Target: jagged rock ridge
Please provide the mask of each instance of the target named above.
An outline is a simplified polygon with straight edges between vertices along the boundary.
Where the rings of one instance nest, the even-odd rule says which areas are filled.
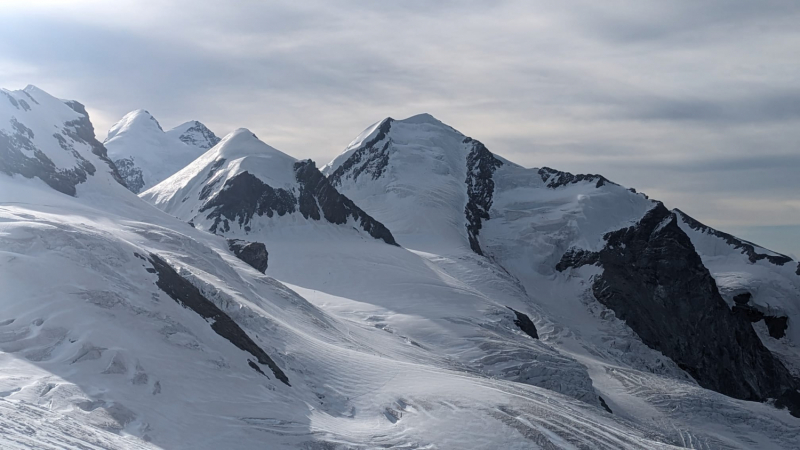
[[[328,177],[334,185],[340,185],[343,177],[352,178],[355,182],[362,173],[370,174],[373,179],[379,178],[384,172],[388,164],[389,158],[389,148],[391,144],[391,139],[386,139],[391,127],[394,119],[388,118],[382,121],[378,126],[374,137],[362,143],[345,162],[328,175]]]
[[[480,142],[467,137],[464,142],[472,145],[472,149],[467,156],[467,176],[466,180],[468,201],[465,210],[470,247],[476,254],[483,255],[478,239],[478,235],[482,226],[482,220],[490,220],[489,212],[492,204],[492,198],[494,190],[494,183],[492,176],[496,169],[504,164],[498,159]]]
[[[677,224],[678,217],[659,203],[637,225],[606,234],[606,247],[598,252],[572,252],[559,265],[559,270],[594,263],[603,267],[603,273],[595,277],[592,288],[595,298],[616,313],[648,346],[662,352],[673,360],[702,386],[736,398],[759,401],[777,398],[787,401],[800,384],[763,345],[747,319],[730,310],[718,292],[716,284],[696,252],[689,238]],[[800,404],[787,404],[794,415],[800,415]]]
[[[793,260],[788,256],[776,253],[770,254],[757,251],[758,246],[750,242],[735,237],[727,233],[716,230],[701,223],[678,209],[674,210],[681,215],[681,216],[688,226],[698,231],[718,237],[725,241],[729,245],[737,249],[741,250],[742,253],[747,255],[751,263],[765,259],[774,265],[783,266]]]

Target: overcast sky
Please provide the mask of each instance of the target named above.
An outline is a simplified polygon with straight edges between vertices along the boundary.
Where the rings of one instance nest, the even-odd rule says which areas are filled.
[[[314,159],[320,166],[332,159],[366,126],[387,116],[402,118],[425,111],[486,144],[490,150],[527,167],[551,166],[565,171],[598,173],[679,208],[703,222],[788,254],[800,254],[800,2],[742,1],[469,1],[166,1],[12,1],[0,0],[0,86],[15,90],[32,83],[57,96],[79,100],[87,106],[101,140],[114,122],[131,109],[147,108],[167,129],[189,119],[201,120],[221,136],[238,127],[249,127],[264,141],[296,157]]]

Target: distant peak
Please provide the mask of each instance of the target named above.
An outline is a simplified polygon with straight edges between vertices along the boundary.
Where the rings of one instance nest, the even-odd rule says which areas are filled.
[[[400,121],[406,123],[430,123],[441,124],[442,122],[437,119],[429,113],[422,113],[407,118]]]
[[[163,130],[160,124],[150,112],[144,109],[137,109],[126,114],[121,121],[127,122],[131,124],[136,124],[140,123],[146,126],[151,126],[155,125],[159,130],[163,131]]]
[[[36,86],[31,84],[29,84],[22,90],[29,93],[34,92],[46,92]]]
[[[428,113],[421,113],[399,121],[398,122],[402,124],[409,124],[420,125],[422,124],[431,125],[454,132],[458,134],[463,134],[459,132],[459,131],[452,127],[439,120],[432,115]]]
[[[253,132],[246,128],[238,128],[224,137],[220,142],[223,151],[235,151],[238,153],[244,151],[244,153],[256,154],[268,149],[266,148],[273,149],[258,138]]]
[[[142,109],[138,109],[128,113],[114,125],[109,130],[106,142],[110,140],[121,133],[130,132],[140,133],[143,132],[153,132],[155,131],[163,133],[163,129],[157,120],[146,110]]]
[[[220,142],[220,138],[204,124],[197,120],[191,120],[175,127],[166,133],[175,137],[186,144],[207,150],[211,148]]]
[[[259,140],[257,136],[253,132],[246,128],[238,128],[230,134],[231,138],[244,139],[254,139]]]

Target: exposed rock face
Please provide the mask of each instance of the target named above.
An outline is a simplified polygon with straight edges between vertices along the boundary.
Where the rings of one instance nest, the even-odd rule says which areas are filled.
[[[465,181],[467,185],[468,202],[465,208],[468,236],[471,249],[479,255],[484,255],[478,240],[478,235],[482,226],[482,220],[490,220],[489,211],[491,207],[494,190],[494,183],[492,176],[496,169],[503,165],[502,161],[498,159],[480,142],[471,138],[465,138],[464,143],[472,144],[472,149],[467,156],[467,177]]]
[[[64,133],[76,141],[85,143],[91,146],[93,154],[99,157],[108,167],[114,179],[123,186],[126,185],[120,176],[115,166],[108,156],[106,148],[96,139],[94,129],[84,105],[76,101],[72,100],[64,103],[76,112],[81,115],[81,118],[75,120],[67,123],[65,128]]]
[[[542,167],[538,172],[546,186],[553,189],[570,184],[573,184],[581,182],[596,182],[596,187],[599,188],[607,183],[614,184],[601,175],[595,174],[573,174],[556,170],[548,167]]]
[[[211,233],[216,233],[221,224],[224,231],[230,231],[229,220],[236,220],[241,227],[247,227],[254,215],[273,217],[274,213],[281,216],[295,211],[297,201],[293,193],[281,188],[275,189],[264,183],[257,177],[245,171],[231,178],[225,183],[224,188],[201,208],[200,212],[212,210],[207,217],[215,221],[210,229]]]
[[[12,116],[11,124],[14,131],[10,133],[0,131],[0,171],[10,175],[19,174],[27,178],[39,178],[54,189],[68,195],[75,196],[77,191],[76,186],[95,174],[96,168],[78,152],[67,138],[75,142],[89,145],[92,152],[108,165],[110,172],[116,181],[125,185],[114,165],[107,157],[106,150],[94,136],[94,130],[83,105],[74,101],[68,101],[66,105],[83,116],[81,118],[65,123],[63,128],[52,135],[64,151],[71,153],[75,160],[76,165],[71,168],[58,168],[52,160],[34,144],[34,132]],[[8,94],[4,93],[16,107],[30,110],[30,106],[23,100],[18,101]]]
[[[217,334],[226,339],[240,349],[249,353],[255,357],[260,364],[268,366],[279,380],[291,387],[288,378],[272,359],[241,329],[235,321],[212,302],[203,296],[198,289],[174,270],[171,266],[158,256],[151,253],[149,261],[158,277],[157,286],[177,302],[183,306],[195,312],[212,323],[211,327]],[[262,374],[262,370],[256,369]]]
[[[393,245],[398,245],[388,229],[361,209],[345,196],[339,193],[330,182],[316,167],[312,160],[294,162],[293,170],[299,188],[289,190],[281,188],[273,188],[257,177],[245,171],[229,179],[221,190],[203,205],[199,212],[210,211],[207,218],[215,221],[209,229],[213,233],[230,231],[230,222],[234,221],[246,231],[250,231],[250,223],[254,216],[281,216],[299,211],[306,219],[319,221],[323,219],[333,224],[344,225],[351,219],[372,237]],[[208,197],[213,189],[214,184],[208,184],[201,191],[200,199]],[[209,178],[225,160],[214,161],[210,171]]]
[[[116,160],[115,163],[120,175],[124,181],[127,188],[132,192],[136,194],[140,193],[145,184],[143,174],[141,168],[137,167],[133,158],[122,158]]]
[[[677,209],[674,210],[681,215],[685,223],[691,228],[720,238],[733,247],[741,250],[741,252],[747,255],[750,262],[754,263],[760,260],[765,259],[771,263],[776,265],[781,266],[792,261],[790,257],[779,254],[772,255],[764,253],[760,253],[756,250],[756,246],[750,242],[739,239],[729,234],[716,230],[705,225],[696,220]],[[800,274],[800,264],[798,267],[798,274]]]
[[[509,309],[515,313],[516,317],[514,324],[518,326],[522,331],[531,337],[535,339],[539,339],[538,333],[536,328],[534,324],[529,317],[525,314],[515,310],[509,307]]]
[[[378,179],[383,173],[389,161],[389,155],[388,151],[391,144],[391,140],[386,140],[387,135],[391,127],[393,119],[387,117],[379,126],[376,135],[371,139],[363,143],[345,162],[329,175],[329,179],[334,186],[341,185],[341,181],[344,176],[351,177],[355,181],[363,173],[370,174],[373,179]]]
[[[221,139],[217,136],[209,129],[205,125],[198,121],[194,121],[178,137],[182,142],[207,150],[219,143]]]
[[[752,296],[749,292],[737,295],[733,298],[735,305],[731,308],[734,313],[743,317],[749,322],[754,323],[763,320],[768,329],[770,336],[776,339],[780,339],[784,337],[788,324],[788,317],[768,314],[759,309],[756,305],[751,304],[750,300]]]
[[[208,182],[227,161],[224,157],[215,161],[211,166],[205,180]],[[203,187],[200,193],[199,199],[203,200],[207,199],[211,192],[213,192],[214,187],[218,184],[219,180],[214,180]]]
[[[606,246],[598,253],[569,252],[559,265],[559,270],[594,262],[603,267],[603,273],[595,278],[592,288],[597,300],[612,310],[650,347],[661,352],[673,360],[702,386],[738,399],[762,401],[772,398],[781,399],[794,415],[800,415],[800,404],[791,401],[800,382],[792,377],[783,364],[766,349],[746,318],[731,311],[720,295],[713,279],[696,252],[689,238],[677,224],[678,217],[659,203],[643,217],[637,225],[609,233],[605,236]]]
[[[359,223],[361,227],[374,238],[382,240],[388,244],[397,245],[396,241],[389,230],[382,224],[367,214],[348,198],[337,191],[330,182],[316,167],[313,161],[306,160],[295,163],[294,167],[296,179],[300,185],[300,190],[298,202],[300,211],[306,219],[311,218],[315,220],[321,220],[320,213],[329,222],[341,225],[347,223],[349,217]]]
[[[258,242],[252,242],[236,239],[228,239],[227,241],[229,249],[240,259],[248,264],[263,274],[268,267],[268,254],[265,244]]]

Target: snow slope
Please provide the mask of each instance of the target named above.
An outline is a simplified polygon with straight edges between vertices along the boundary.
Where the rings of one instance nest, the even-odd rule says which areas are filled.
[[[126,181],[127,185],[132,192],[138,193],[158,183],[184,167],[205,151],[218,143],[220,139],[203,124],[197,121],[187,122],[165,132],[155,118],[147,111],[140,109],[128,113],[110,129],[104,144]]]

